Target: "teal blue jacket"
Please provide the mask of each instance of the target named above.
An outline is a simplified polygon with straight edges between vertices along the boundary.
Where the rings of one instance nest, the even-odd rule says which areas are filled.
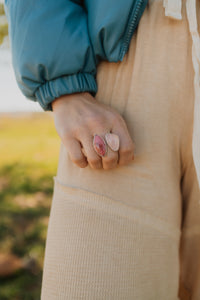
[[[106,60],[112,62],[122,61],[124,56],[128,50],[131,38],[137,26],[147,4],[148,0],[5,0],[5,10],[9,25],[9,34],[11,45],[12,61],[17,83],[23,94],[29,99],[38,102],[45,111],[52,111],[51,102],[55,99],[62,95],[80,92],[90,92],[94,97],[97,92],[96,71],[98,63],[102,60]]]

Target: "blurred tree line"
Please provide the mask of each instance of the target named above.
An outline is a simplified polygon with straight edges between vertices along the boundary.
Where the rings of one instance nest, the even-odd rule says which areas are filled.
[[[5,15],[4,6],[3,4],[0,4],[0,44],[2,43],[4,38],[8,33],[8,25],[5,19]]]

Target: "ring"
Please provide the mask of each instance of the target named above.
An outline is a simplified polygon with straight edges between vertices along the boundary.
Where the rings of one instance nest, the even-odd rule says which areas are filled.
[[[96,134],[95,134],[93,138],[93,146],[97,154],[102,157],[106,155],[107,151],[107,147],[106,143],[102,137]]]
[[[94,149],[99,156],[103,157],[106,155],[107,151],[107,145],[114,151],[118,151],[119,149],[119,136],[113,133],[107,132],[105,135],[105,140],[99,135],[98,134],[94,134],[93,141],[93,145]]]
[[[105,134],[105,139],[109,147],[114,151],[118,151],[119,149],[119,136],[113,133],[108,132],[108,133]]]

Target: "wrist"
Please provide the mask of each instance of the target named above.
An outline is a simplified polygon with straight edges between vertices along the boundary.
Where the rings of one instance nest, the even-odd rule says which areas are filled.
[[[55,111],[58,107],[62,106],[71,100],[73,101],[79,97],[79,98],[81,97],[85,98],[89,98],[90,99],[94,97],[90,94],[92,93],[86,92],[77,92],[79,93],[67,94],[63,95],[55,99],[51,102],[52,107],[52,111]]]

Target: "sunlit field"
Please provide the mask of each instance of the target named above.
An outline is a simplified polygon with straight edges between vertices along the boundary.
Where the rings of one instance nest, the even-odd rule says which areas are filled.
[[[47,230],[48,220],[53,190],[53,176],[56,174],[60,144],[60,139],[56,132],[54,125],[53,117],[50,112],[41,112],[43,113],[5,114],[0,114],[0,300],[32,300],[40,299],[41,284],[45,242]]]

